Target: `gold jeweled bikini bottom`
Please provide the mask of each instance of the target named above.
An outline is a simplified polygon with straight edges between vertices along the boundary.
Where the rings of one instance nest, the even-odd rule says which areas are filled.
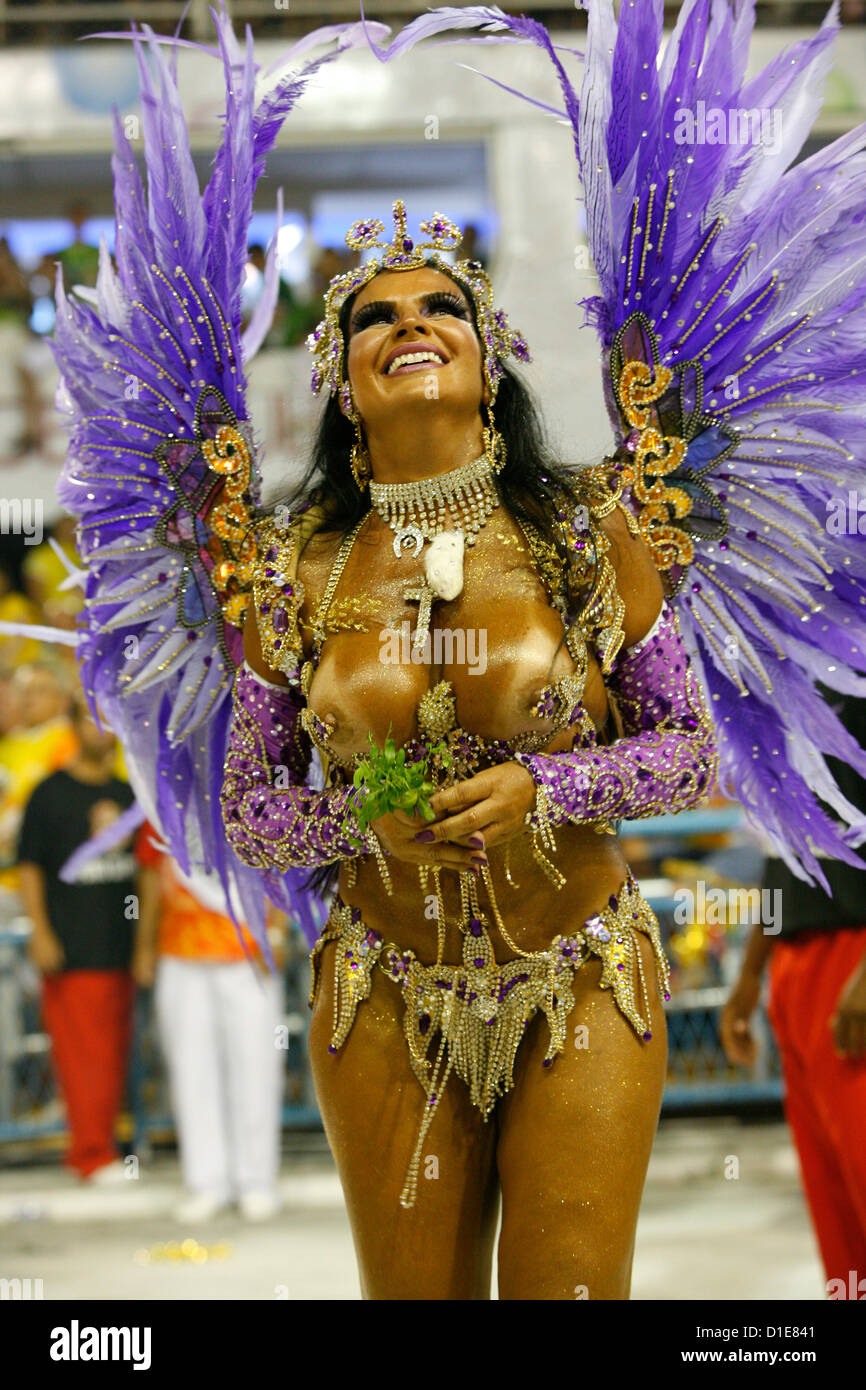
[[[377,967],[402,989],[405,1006],[403,1024],[413,1070],[427,1097],[418,1139],[400,1201],[405,1208],[414,1205],[423,1143],[452,1068],[468,1086],[471,1100],[487,1120],[497,1099],[513,1087],[513,1067],[518,1046],[533,1016],[541,1009],[547,1020],[551,1036],[543,1065],[549,1066],[565,1046],[567,1021],[575,1002],[571,986],[575,972],[592,956],[602,961],[601,987],[611,989],[618,1007],[644,1041],[651,1037],[650,1001],[636,933],[643,933],[651,942],[665,999],[669,998],[669,973],[656,918],[630,875],[617,894],[570,935],[557,935],[548,949],[498,964],[482,920],[473,915],[463,923],[463,964],[422,965],[412,951],[384,942],[380,933],[365,926],[359,910],[335,897],[328,921],[312,952],[311,1008],[318,992],[320,952],[329,941],[337,941],[334,962],[334,1028],[329,1050],[334,1055],[349,1035],[359,1003],[370,996],[373,970]],[[639,980],[644,1012],[638,1009],[636,986]],[[427,1054],[438,1035],[433,1061]]]

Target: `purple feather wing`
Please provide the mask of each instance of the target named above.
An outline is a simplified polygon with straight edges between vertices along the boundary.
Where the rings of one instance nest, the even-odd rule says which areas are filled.
[[[618,21],[611,0],[590,3],[583,78],[578,95],[544,27],[534,20],[467,7],[459,25],[506,32],[538,46],[554,65],[584,184],[588,240],[601,288],[583,307],[599,334],[606,364],[605,395],[619,446],[634,449],[642,432],[629,420],[618,384],[628,362],[645,363],[654,392],[648,424],[670,442],[653,452],[645,435],[628,470],[641,527],[678,601],[684,632],[703,676],[721,747],[723,788],[739,799],[796,873],[824,882],[820,854],[863,864],[852,848],[866,838],[864,818],[839,793],[825,758],[841,758],[866,775],[866,758],[815,686],[866,695],[866,541],[847,503],[860,487],[866,430],[866,128],[855,130],[798,165],[793,163],[815,120],[839,25],[835,2],[818,33],[793,45],[752,78],[745,79],[755,0],[729,7],[710,0],[686,0],[665,43],[661,0],[620,6]],[[421,37],[457,26],[453,11],[439,9],[408,26],[379,57],[397,57]],[[652,515],[638,493],[662,481],[668,513]]]
[[[252,351],[268,326],[260,320],[244,345],[240,336],[240,299],[254,189],[282,122],[322,63],[364,39],[359,25],[326,30],[332,49],[290,74],[257,106],[251,45],[239,46],[225,12],[214,14],[227,95],[224,128],[207,189],[199,191],[173,63],[164,59],[159,39],[147,27],[132,36],[139,65],[146,184],[118,120],[113,161],[116,210],[115,265],[103,249],[95,300],[58,288],[54,350],[61,376],[60,398],[68,416],[71,443],[57,492],[62,505],[78,518],[79,549],[86,572],[86,615],[77,641],[83,681],[93,706],[122,739],[131,782],[144,813],[159,829],[186,873],[196,866],[218,871],[229,903],[267,949],[262,887],[316,939],[322,905],[303,891],[301,872],[263,877],[240,863],[225,843],[218,798],[228,734],[233,678],[242,657],[242,627],[255,553],[254,524],[261,482],[245,402],[244,347]]]

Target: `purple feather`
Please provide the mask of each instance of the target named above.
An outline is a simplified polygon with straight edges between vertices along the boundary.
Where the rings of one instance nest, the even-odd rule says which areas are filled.
[[[121,844],[143,823],[145,817],[142,809],[136,802],[120,814],[114,823],[75,850],[60,868],[57,875],[64,883],[75,883],[82,867],[93,859],[109,852]]]

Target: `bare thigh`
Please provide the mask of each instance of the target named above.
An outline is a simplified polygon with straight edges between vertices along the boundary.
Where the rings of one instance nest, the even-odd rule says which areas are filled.
[[[656,970],[649,941],[640,937],[644,968],[652,1001],[653,1036],[649,1042],[641,1041],[615,1004],[611,991],[599,989],[600,965],[593,960],[575,975],[575,1007],[570,1017],[567,1047],[548,1069],[541,1066],[550,1039],[545,1019],[536,1015],[517,1053],[514,1089],[499,1103],[497,1163],[502,1192],[502,1226],[498,1255],[499,1294],[501,1299],[628,1299],[635,1232],[643,1187],[660,1109],[666,1069],[667,1039],[663,1008],[655,990]]]
[[[376,969],[370,998],[360,1005],[350,1034],[337,1054],[328,1053],[333,1024],[333,954],[337,943],[329,943],[323,951],[319,991],[311,1023],[309,1043],[312,1072],[325,1130],[338,1169],[353,1232],[363,1297],[371,1299],[489,1299],[498,1196],[494,1157],[496,1134],[494,1119],[486,1123],[471,1104],[465,1084],[451,1074],[424,1144],[415,1207],[404,1209],[399,1202],[426,1102],[424,1091],[411,1070],[408,1048],[402,1029],[403,1000],[399,989]]]

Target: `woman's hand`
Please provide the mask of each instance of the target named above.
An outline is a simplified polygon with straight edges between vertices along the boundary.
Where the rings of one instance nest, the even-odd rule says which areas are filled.
[[[478,843],[467,841],[465,849],[462,845],[441,843],[445,837],[436,837],[435,841],[419,842],[418,834],[424,827],[433,828],[433,824],[417,815],[413,816],[400,809],[373,820],[371,825],[386,853],[401,861],[425,865],[446,867],[461,872],[471,869],[477,873],[486,861],[483,854],[484,842],[480,836],[472,838]]]
[[[436,822],[429,825],[415,837],[430,845],[446,841],[473,844],[479,839],[482,848],[511,839],[524,829],[525,815],[535,806],[536,788],[531,774],[517,762],[508,762],[481,771],[474,776],[436,793],[430,799],[430,806],[436,814]]]

